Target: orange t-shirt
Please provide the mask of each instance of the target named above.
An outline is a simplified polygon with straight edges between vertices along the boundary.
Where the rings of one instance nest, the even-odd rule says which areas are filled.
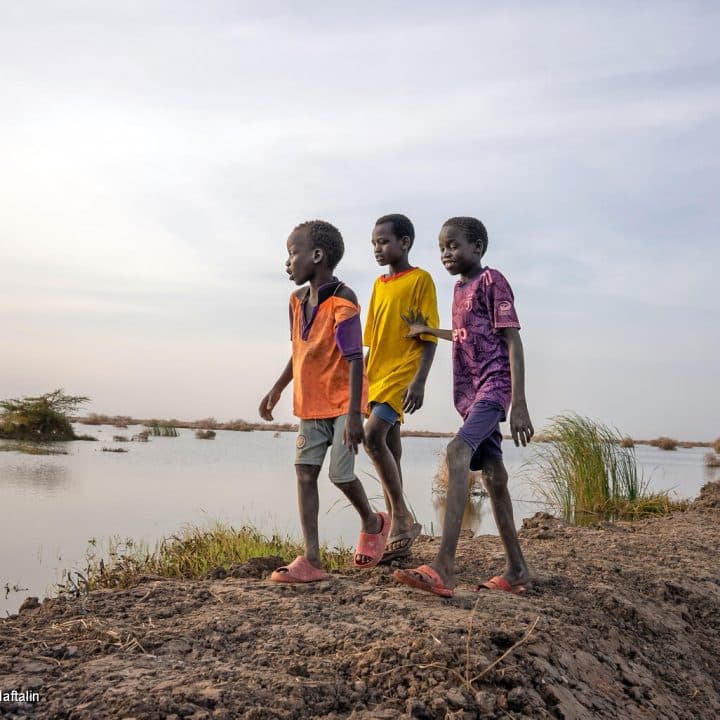
[[[336,340],[336,333],[339,325],[355,316],[359,316],[360,308],[349,300],[333,295],[321,301],[315,310],[309,325],[304,320],[304,302],[293,293],[290,300],[290,311],[293,373],[293,410],[295,415],[302,419],[334,418],[348,413],[350,397],[350,363],[343,355]],[[363,387],[360,408],[363,412],[367,402],[367,378],[363,369]]]

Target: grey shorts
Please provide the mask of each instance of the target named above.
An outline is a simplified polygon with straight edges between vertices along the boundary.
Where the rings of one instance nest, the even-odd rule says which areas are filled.
[[[343,436],[347,415],[342,415],[335,418],[313,419],[300,419],[296,444],[295,464],[322,466],[328,447],[330,449],[329,479],[335,484],[339,484],[353,481],[355,477],[354,472],[355,454],[343,444]]]

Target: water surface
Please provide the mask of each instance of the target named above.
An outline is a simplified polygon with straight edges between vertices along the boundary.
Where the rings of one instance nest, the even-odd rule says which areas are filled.
[[[266,533],[278,532],[300,537],[293,463],[295,435],[290,433],[219,431],[215,440],[195,440],[192,430],[179,430],[178,438],[153,438],[147,443],[115,443],[112,438],[118,434],[130,436],[142,428],[76,427],[77,431],[99,437],[99,442],[74,442],[61,444],[67,455],[39,456],[0,451],[0,587],[17,585],[28,590],[0,595],[0,612],[15,611],[26,595],[47,595],[65,568],[81,566],[90,539],[105,542],[112,535],[151,543],[187,524],[209,526],[220,520],[236,526],[251,523]],[[432,491],[433,479],[448,438],[404,438],[403,470],[407,499],[427,532],[438,534],[441,530],[442,504]],[[708,477],[702,465],[704,448],[666,452],[642,446],[637,449],[638,460],[655,489],[676,489],[681,496],[694,497]],[[320,477],[320,538],[332,544],[354,545],[359,527],[358,518],[341,493],[332,486],[324,469]],[[504,450],[517,524],[541,508],[522,467],[531,452],[505,441]],[[488,502],[480,500],[467,509],[466,525],[476,533],[497,534]],[[356,471],[377,507],[382,507],[382,494],[369,459],[360,451]],[[102,452],[102,447],[125,447],[128,453]]]

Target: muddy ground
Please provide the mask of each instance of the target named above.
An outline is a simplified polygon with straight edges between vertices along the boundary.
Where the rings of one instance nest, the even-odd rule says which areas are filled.
[[[390,568],[338,572],[332,580],[311,586],[278,586],[264,579],[276,561],[268,559],[235,568],[229,577],[181,582],[148,578],[126,591],[100,591],[74,601],[49,600],[0,623],[0,692],[37,692],[39,703],[0,702],[1,717],[177,719],[181,718],[322,719],[559,718],[720,718],[720,483],[711,483],[689,511],[655,520],[578,529],[540,515],[526,521],[520,537],[538,580],[524,596],[487,592],[480,597],[471,591],[472,584],[502,568],[503,554],[496,537],[462,538],[458,558],[459,593],[449,602],[393,583]],[[425,536],[416,544],[415,561],[430,561],[439,541]]]

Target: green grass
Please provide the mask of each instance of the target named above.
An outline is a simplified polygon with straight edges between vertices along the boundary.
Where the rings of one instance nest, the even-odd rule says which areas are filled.
[[[244,526],[238,529],[219,523],[207,530],[195,527],[187,527],[180,533],[160,541],[152,552],[145,543],[138,543],[130,539],[122,540],[116,537],[109,540],[107,552],[102,551],[95,540],[90,540],[83,570],[65,570],[57,589],[59,595],[77,595],[87,591],[103,588],[123,588],[133,586],[143,576],[159,576],[169,578],[200,579],[219,567],[228,570],[231,566],[244,563],[252,558],[274,556],[281,556],[287,563],[305,552],[302,542],[290,537],[277,535],[267,537],[251,526]],[[327,570],[342,568],[352,558],[352,551],[346,547],[330,548],[323,544],[320,555]]]
[[[668,492],[648,494],[648,484],[638,469],[634,447],[629,447],[617,431],[587,418],[572,414],[554,418],[552,424],[545,432],[547,443],[535,447],[534,457],[527,464],[533,475],[532,483],[541,496],[568,521],[580,523],[594,522],[600,519],[630,519],[665,513],[685,507],[687,503],[678,503],[670,500]]]

